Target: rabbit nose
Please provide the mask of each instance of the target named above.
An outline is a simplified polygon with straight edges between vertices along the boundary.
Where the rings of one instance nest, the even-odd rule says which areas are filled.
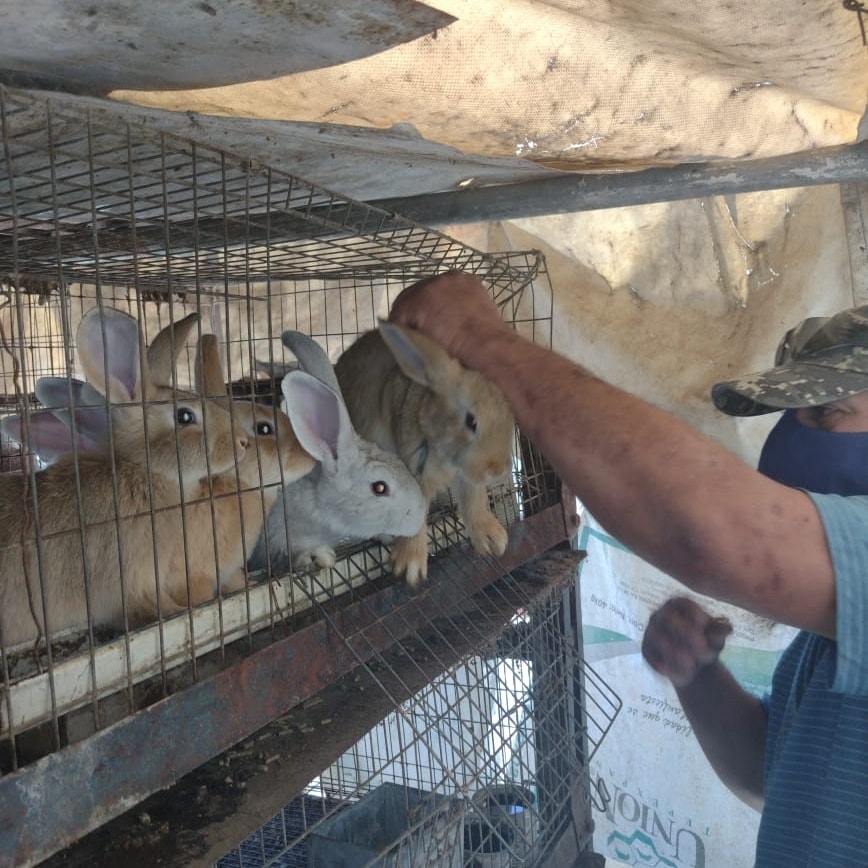
[[[245,432],[238,431],[236,434],[237,441],[237,446],[240,451],[246,451],[249,445],[249,439]]]

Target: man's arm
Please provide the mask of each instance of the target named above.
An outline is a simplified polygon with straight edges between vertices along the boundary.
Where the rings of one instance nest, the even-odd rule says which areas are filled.
[[[717,775],[734,794],[757,810],[762,810],[764,760],[767,731],[766,713],[759,699],[743,689],[718,658],[731,627],[725,620],[711,617],[695,603],[685,598],[674,598],[652,615],[643,638],[642,653],[648,663],[656,670],[670,679],[699,744]]]
[[[720,779],[736,796],[759,812],[763,807],[763,774],[767,721],[766,714],[759,699],[743,689],[720,661],[716,661],[700,673],[690,684],[676,689],[679,700],[705,756]]]
[[[540,447],[556,471],[607,530],[648,561],[698,592],[721,599],[778,621],[835,637],[835,591],[833,569],[820,517],[807,495],[769,480],[723,448],[669,414],[601,380],[562,357],[521,337],[505,324],[480,281],[471,275],[452,273],[425,280],[401,293],[393,307],[391,319],[425,332],[468,367],[481,371],[503,391],[523,432]]]

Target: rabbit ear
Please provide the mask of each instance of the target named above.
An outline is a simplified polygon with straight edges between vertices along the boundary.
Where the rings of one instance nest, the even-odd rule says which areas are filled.
[[[218,340],[215,334],[201,334],[196,360],[196,371],[195,376],[197,392],[203,397],[224,397],[228,394],[223,377]]]
[[[79,405],[81,401],[82,388],[86,384],[82,381],[74,378],[52,377],[41,377],[36,382],[34,391],[37,400],[47,408],[67,408]],[[104,400],[100,395],[99,399],[103,404]]]
[[[42,377],[37,380],[35,387],[36,397],[44,406],[51,410],[58,419],[70,429],[70,438],[72,434],[72,415],[75,420],[75,433],[80,449],[91,451],[98,446],[109,442],[108,418],[105,398],[92,386],[75,378],[69,379],[58,377]]]
[[[51,464],[60,457],[73,451],[73,443],[70,429],[49,410],[34,411],[29,415],[27,431],[23,423],[23,418],[18,414],[5,417],[0,421],[0,430],[9,438],[25,449],[36,454],[43,463]]]
[[[448,355],[439,344],[419,332],[381,320],[378,324],[379,332],[403,373],[415,382],[437,391],[454,382],[458,363]]]
[[[20,446],[24,445],[26,441],[26,437],[23,431],[22,418],[19,414],[16,414],[3,417],[0,421],[0,431],[6,437],[10,439]]]
[[[61,415],[68,411],[53,412],[48,410],[40,410],[29,414],[27,433],[25,433],[21,417],[17,415],[5,417],[0,422],[0,427],[5,435],[26,449],[36,454],[44,464],[52,464],[59,458],[73,453],[75,444],[80,452],[95,452],[100,450],[101,444],[80,433],[74,441],[69,420]]]
[[[200,314],[194,312],[162,329],[153,340],[147,351],[147,357],[152,382],[160,385],[171,386],[173,382],[174,366],[193,328],[199,322]]]
[[[289,330],[282,332],[281,338],[282,342],[297,358],[300,368],[319,380],[339,394],[341,392],[333,366],[328,356],[316,340],[301,332]]]
[[[75,378],[53,377],[42,377],[37,380],[34,390],[36,397],[46,408],[79,409],[98,409],[105,406],[105,398],[91,385]]]
[[[337,394],[330,388],[314,377],[302,371],[292,371],[285,376],[281,385],[285,403],[285,411],[290,420],[302,448],[322,464],[327,471],[334,472],[341,453],[352,441],[352,431],[346,409]]]
[[[141,338],[137,320],[115,309],[105,308],[102,312],[97,308],[92,308],[83,317],[77,329],[77,345],[79,357],[87,379],[98,392],[112,402],[121,403],[141,398],[145,391],[142,375]]]

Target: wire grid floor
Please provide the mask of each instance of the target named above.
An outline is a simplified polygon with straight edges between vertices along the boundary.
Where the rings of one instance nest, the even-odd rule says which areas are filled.
[[[397,653],[376,653],[367,665],[381,688],[393,698],[396,709],[313,781],[277,815],[217,863],[218,868],[336,864],[353,851],[356,865],[375,864],[426,866],[472,865],[482,855],[502,866],[534,865],[548,843],[572,821],[571,799],[589,799],[583,774],[591,757],[608,732],[621,706],[618,697],[579,655],[566,613],[564,579],[532,597],[516,571],[456,610],[440,610],[415,634],[395,637]],[[405,685],[396,660],[403,660],[405,673],[437,663],[447,668],[427,686],[401,703]],[[408,829],[390,827],[391,839],[378,838],[370,829],[386,832],[385,808],[376,801],[386,798],[394,815],[406,799],[422,816],[407,810]],[[468,567],[451,563],[448,572],[436,578],[447,585]],[[440,837],[433,843],[428,824],[440,824]],[[349,634],[343,640],[361,649],[364,641]],[[351,838],[360,850],[347,850]],[[353,811],[360,813],[358,820],[348,820]]]

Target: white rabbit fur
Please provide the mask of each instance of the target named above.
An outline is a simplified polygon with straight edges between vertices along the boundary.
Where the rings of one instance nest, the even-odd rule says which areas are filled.
[[[458,510],[473,545],[479,553],[499,556],[505,552],[509,534],[490,511],[486,484],[506,475],[511,466],[515,419],[501,393],[490,381],[448,356],[438,344],[415,331],[384,321],[378,329],[365,333],[343,353],[334,366],[351,419],[360,435],[399,455],[415,476],[428,503],[448,487],[456,497]],[[391,551],[395,574],[404,575],[409,585],[416,587],[427,576],[427,527],[414,536],[397,538]]]
[[[338,543],[416,534],[424,525],[428,505],[415,479],[397,455],[359,437],[351,424],[331,362],[322,347],[309,336],[297,331],[284,331],[281,342],[296,356],[300,369],[320,381],[335,397],[335,413],[327,422],[327,435],[304,445],[319,462],[310,474],[284,488],[283,497],[277,499],[269,514],[266,529],[249,561],[251,569],[267,568],[277,574],[313,563],[321,567],[334,566]],[[281,384],[285,395],[287,381],[293,375],[288,373]]]
[[[138,322],[120,311],[93,309],[85,314],[77,330],[78,353],[87,378],[112,408],[106,423],[112,449],[64,456],[45,470],[34,474],[7,474],[0,479],[0,627],[5,648],[88,625],[120,627],[136,625],[183,608],[185,592],[168,566],[184,542],[180,518],[181,503],[209,473],[225,472],[245,457],[249,440],[222,405],[169,387],[165,369],[150,365],[142,355]]]

